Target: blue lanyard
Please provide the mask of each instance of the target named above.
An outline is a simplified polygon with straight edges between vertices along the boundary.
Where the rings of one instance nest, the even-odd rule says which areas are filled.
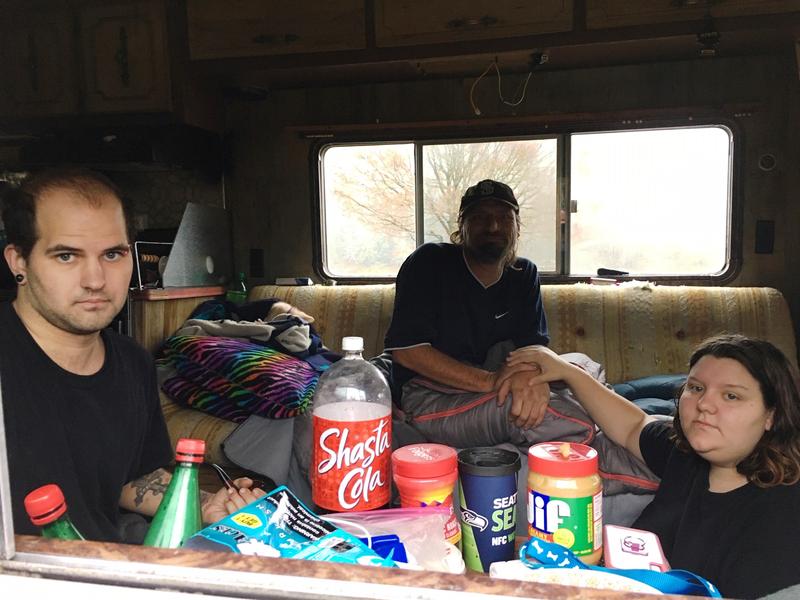
[[[575,556],[573,552],[557,544],[532,537],[520,548],[519,555],[521,562],[531,569],[548,568],[564,568],[583,569],[608,572],[639,581],[668,594],[693,595],[715,598],[721,598],[721,594],[713,584],[696,574],[683,570],[671,570],[665,573],[643,569],[616,569],[586,565]]]

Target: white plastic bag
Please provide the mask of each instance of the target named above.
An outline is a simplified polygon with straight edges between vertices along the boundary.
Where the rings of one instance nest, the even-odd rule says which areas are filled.
[[[404,545],[408,561],[404,562],[393,559],[400,568],[419,569],[460,574],[465,572],[465,565],[458,547],[446,541],[444,534],[444,526],[450,515],[449,509],[442,507],[427,507],[423,508],[405,508],[331,514],[321,516],[343,530],[365,540],[369,547],[371,537],[388,534],[396,534]]]

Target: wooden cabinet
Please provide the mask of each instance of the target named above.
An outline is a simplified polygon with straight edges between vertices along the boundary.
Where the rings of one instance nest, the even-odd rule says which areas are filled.
[[[163,1],[154,0],[147,2],[89,5],[80,8],[80,35],[85,86],[84,101],[87,112],[120,112],[169,110],[171,106],[171,93],[167,47],[167,35]]]
[[[159,119],[166,115],[191,125],[216,130],[222,127],[222,104],[220,91],[181,67],[189,60],[184,37],[179,32],[184,16],[179,5],[169,0],[0,0],[0,11],[5,17],[0,23],[0,117],[14,118],[63,117],[90,114],[157,113]]]
[[[191,59],[209,59],[359,49],[366,48],[364,0],[307,0],[291,2],[272,0],[188,0],[188,34]]]
[[[41,3],[26,5],[20,2],[0,5],[8,17],[0,27],[0,75],[4,84],[0,88],[0,113],[14,117],[58,116],[83,112],[100,113],[143,111],[168,111],[171,107],[171,94],[164,1],[160,0],[142,0],[131,2]]]
[[[424,0],[375,0],[375,34],[377,46],[401,46],[405,45],[452,42],[531,35],[570,31],[573,25],[573,15],[572,0],[538,0],[534,2],[519,0],[463,0],[459,2],[447,2]]]
[[[0,30],[0,110],[4,115],[15,116],[65,114],[75,112],[78,107],[78,95],[75,58],[74,21],[69,11],[60,9],[48,11],[7,8]]]
[[[186,320],[195,308],[204,301],[222,297],[225,292],[225,287],[206,287],[204,288],[168,288],[136,290],[130,292],[129,304],[132,326],[129,334],[147,350],[154,353],[167,337],[171,336]]]
[[[587,0],[587,28],[594,29],[685,21],[701,19],[708,13],[713,17],[738,17],[773,14],[787,12],[800,11],[800,1],[796,0],[640,0],[634,2],[627,0]]]

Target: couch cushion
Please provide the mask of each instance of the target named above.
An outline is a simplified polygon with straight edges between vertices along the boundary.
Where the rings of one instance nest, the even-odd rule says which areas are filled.
[[[202,439],[206,441],[205,461],[209,463],[213,462],[226,466],[234,466],[223,453],[221,443],[238,427],[236,423],[218,418],[194,409],[181,407],[160,390],[161,405],[170,438],[174,445],[178,439],[183,438]]]
[[[703,339],[717,333],[734,332],[770,340],[793,361],[797,361],[794,332],[787,304],[780,292],[771,288],[676,286],[660,286],[634,282],[621,286],[601,286],[582,284],[542,286],[542,295],[551,335],[551,347],[558,353],[583,352],[605,366],[608,382],[619,382],[656,374],[685,374],[691,350]],[[393,309],[394,285],[304,286],[257,286],[251,290],[249,300],[273,297],[286,300],[314,316],[324,341],[332,349],[339,349],[342,335],[361,335],[365,341],[365,356],[369,358],[380,354]]]
[[[745,288],[632,285],[618,286],[573,285],[542,285],[542,293],[552,338],[551,347],[559,353],[577,351],[585,353],[605,366],[608,382],[620,382],[657,374],[685,374],[690,353],[697,343],[714,333],[737,332],[769,340],[777,346],[794,362],[796,358],[794,331],[786,302],[780,292],[771,288]],[[364,338],[366,358],[380,354],[393,310],[394,285],[381,285],[313,286],[257,286],[250,291],[249,299],[277,298],[285,300],[313,315],[322,338],[331,349],[340,350],[341,336],[358,335]],[[162,393],[162,406],[171,438],[195,437],[207,440],[207,460],[230,466],[219,445],[237,425],[191,409],[179,407]]]
[[[248,297],[250,301],[268,298],[278,298],[298,307],[315,318],[314,325],[328,348],[341,352],[341,338],[345,336],[361,336],[364,340],[364,358],[371,358],[381,353],[383,349],[384,336],[391,319],[394,300],[394,285],[390,284],[383,285],[303,286],[283,286],[265,285],[252,288]]]
[[[556,286],[543,286],[543,298],[551,335],[551,348],[560,353],[571,351],[583,352],[604,365],[608,382],[620,382],[657,374],[681,374],[687,372],[688,359],[695,346],[711,335],[727,332],[743,334],[768,340],[782,350],[792,361],[797,361],[793,328],[787,304],[780,292],[771,288],[752,288],[636,285],[616,286],[597,286],[585,284]]]

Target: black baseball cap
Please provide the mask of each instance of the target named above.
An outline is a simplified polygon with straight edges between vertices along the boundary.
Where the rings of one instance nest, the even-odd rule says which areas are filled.
[[[513,208],[515,212],[519,213],[519,205],[511,188],[506,184],[492,180],[486,179],[468,188],[462,197],[459,212],[461,214],[478,203],[485,200],[496,200],[507,204]]]

